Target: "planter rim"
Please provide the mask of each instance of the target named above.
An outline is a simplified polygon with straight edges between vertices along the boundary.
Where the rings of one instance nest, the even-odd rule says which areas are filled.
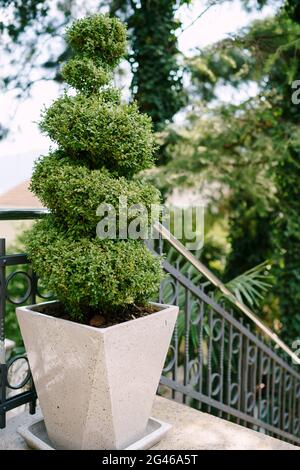
[[[174,305],[164,304],[153,302],[149,302],[150,305],[156,306],[160,308],[160,310],[156,312],[152,313],[148,315],[112,325],[104,328],[92,326],[72,321],[73,320],[68,320],[43,313],[33,310],[34,307],[48,305],[57,303],[61,302],[58,300],[54,300],[52,301],[42,302],[40,303],[18,307],[17,310],[24,311],[28,311],[32,314],[37,317],[47,317],[47,318],[61,321],[79,325],[79,326],[104,333],[113,329],[121,328],[130,323],[133,322],[145,320],[146,318],[161,315],[163,314],[165,310],[176,308],[178,309],[178,306]]]

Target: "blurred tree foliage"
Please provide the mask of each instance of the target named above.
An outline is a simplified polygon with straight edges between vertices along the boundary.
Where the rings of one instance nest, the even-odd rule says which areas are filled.
[[[299,184],[300,173],[299,120],[300,114],[299,105],[292,103],[292,82],[300,77],[299,63],[300,39],[299,2],[289,2],[287,10],[282,12],[275,18],[254,24],[250,30],[240,38],[244,46],[239,57],[241,66],[236,68],[246,80],[257,80],[263,100],[269,97],[272,112],[276,118],[275,122],[268,124],[268,129],[257,119],[257,135],[253,136],[252,145],[262,155],[271,154],[273,161],[270,170],[274,180],[276,191],[276,201],[270,212],[260,211],[261,203],[253,201],[250,208],[246,206],[248,187],[255,187],[255,182],[250,180],[245,188],[239,201],[240,191],[233,194],[233,202],[238,204],[230,209],[231,227],[230,234],[232,251],[228,259],[227,271],[230,277],[240,269],[245,269],[242,260],[253,261],[253,256],[260,255],[260,262],[267,258],[273,250],[276,263],[276,292],[279,297],[280,318],[282,325],[281,335],[289,344],[300,335],[300,313],[299,309],[300,293],[299,283],[300,275],[300,201]],[[257,149],[257,145],[267,133],[271,134],[272,147],[265,146]],[[267,196],[260,200],[265,203]],[[246,57],[250,56],[250,65]]]
[[[188,4],[192,0],[143,0],[139,2],[124,0],[115,0],[112,4],[110,10],[113,14],[117,13],[127,21],[131,40],[131,47],[130,62],[132,67],[133,77],[131,87],[133,95],[138,102],[141,110],[151,116],[156,130],[162,128],[167,123],[171,121],[173,117],[185,104],[185,97],[183,92],[182,75],[178,61],[177,37],[176,32],[181,26],[181,22],[175,18],[176,11],[184,4]]]
[[[300,0],[287,1],[287,24],[290,29],[295,29],[295,36],[278,51],[270,69],[270,78],[267,86],[277,90],[279,97],[278,106],[281,112],[279,130],[283,139],[288,142],[287,152],[283,153],[276,168],[276,180],[280,210],[276,228],[276,238],[278,249],[282,251],[283,258],[278,270],[278,290],[280,302],[281,320],[283,325],[282,332],[285,339],[290,342],[300,336],[300,288],[299,284],[300,276],[300,190],[299,186],[300,176],[300,135],[299,130],[300,110],[298,101],[292,101],[292,83],[300,78],[300,66],[299,62],[300,46]]]
[[[3,20],[0,24],[3,48],[12,58],[7,68],[8,72],[2,79],[4,88],[17,89],[20,96],[29,91],[32,85],[41,80],[52,80],[61,81],[60,64],[71,56],[72,52],[62,40],[64,28],[77,16],[104,9],[112,15],[116,15],[128,23],[131,51],[128,58],[130,62],[133,75],[131,87],[133,97],[137,100],[141,111],[148,113],[152,118],[155,129],[162,129],[185,104],[182,80],[182,68],[178,60],[177,39],[176,32],[182,25],[175,15],[180,6],[190,3],[192,0],[107,0],[93,2],[93,6],[81,0],[30,0],[26,2],[15,0],[0,0],[0,9],[3,13]],[[159,156],[161,161],[165,160],[163,148]]]
[[[282,337],[290,344],[300,333],[300,312],[298,307],[300,299],[300,213],[299,198],[300,158],[299,105],[292,102],[292,82],[300,78],[299,61],[300,36],[299,1],[289,1],[278,12],[276,16],[255,22],[235,35],[203,50],[186,62],[191,78],[190,95],[192,99],[188,125],[178,130],[173,127],[170,131],[171,141],[169,151],[174,157],[159,174],[158,181],[165,191],[169,191],[178,184],[200,184],[201,178],[205,178],[206,182],[219,181],[221,185],[221,192],[226,199],[231,250],[228,256],[224,276],[227,280],[269,258],[273,259],[276,284],[271,302],[274,309],[279,307]],[[255,96],[246,99],[239,104],[220,104],[224,90],[237,90],[242,94],[251,86],[256,90]],[[187,151],[183,155],[183,145]],[[279,303],[274,300],[278,295]]]

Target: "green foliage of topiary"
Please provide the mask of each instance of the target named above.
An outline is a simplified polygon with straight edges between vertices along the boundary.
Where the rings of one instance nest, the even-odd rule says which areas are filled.
[[[98,91],[100,87],[108,83],[111,78],[111,74],[110,70],[103,67],[97,67],[92,59],[88,58],[73,58],[66,63],[62,68],[61,73],[62,77],[68,84],[84,93],[94,93]]]
[[[81,94],[74,96],[65,96],[55,101],[51,107],[45,112],[40,127],[46,133],[71,157],[84,161],[92,168],[96,169],[104,166],[119,175],[130,177],[134,174],[153,165],[153,155],[155,148],[151,122],[148,116],[140,114],[135,103],[129,104],[110,102],[110,96],[106,90],[102,96],[102,92],[88,96]]]
[[[74,237],[89,236],[94,236],[97,223],[100,219],[96,214],[96,208],[103,203],[112,204],[118,215],[119,209],[119,196],[126,197],[128,206],[140,204],[147,208],[150,214],[151,204],[160,204],[160,193],[155,187],[142,181],[130,181],[123,177],[117,178],[113,177],[107,169],[93,170],[74,162],[67,157],[62,156],[61,152],[57,151],[43,158],[36,163],[31,185],[32,191],[37,195],[44,205],[50,209],[52,213],[56,215],[65,229],[74,232]],[[128,217],[128,223],[135,217],[133,213],[132,218]]]
[[[38,222],[32,231],[28,245],[28,253],[33,262],[35,270],[46,280],[48,288],[56,293],[68,311],[73,317],[84,320],[84,316],[96,313],[99,309],[112,313],[127,304],[138,303],[143,303],[156,292],[161,273],[161,269],[158,260],[154,258],[145,245],[139,241],[131,240],[103,240],[92,238],[83,238],[76,240],[67,236],[56,224],[55,218],[49,217],[48,219]]]
[[[94,15],[74,22],[67,30],[66,39],[69,45],[78,53],[93,59],[98,65],[102,63],[113,68],[118,64],[121,58],[125,55],[126,49],[126,30],[122,23],[115,18],[111,18],[107,16],[99,15]],[[96,56],[100,57],[102,59],[96,59]]]
[[[50,291],[55,292],[72,318],[83,321],[92,314],[100,311],[113,312],[134,303],[144,304],[157,292],[162,275],[160,261],[149,252],[142,240],[100,239],[96,237],[96,229],[99,218],[96,212],[101,203],[111,204],[118,213],[120,197],[126,197],[128,206],[141,204],[149,210],[151,205],[159,202],[159,192],[150,185],[132,178],[139,170],[152,166],[155,147],[150,118],[139,113],[135,104],[128,105],[121,103],[120,92],[107,84],[108,75],[113,66],[117,64],[125,50],[126,38],[125,28],[120,21],[102,15],[96,15],[76,22],[67,31],[67,39],[78,55],[63,67],[63,77],[79,91],[76,96],[65,95],[55,101],[44,114],[40,128],[59,144],[59,149],[42,158],[36,163],[31,185],[31,189],[51,211],[51,216],[36,224],[27,237],[27,250],[35,271]]]

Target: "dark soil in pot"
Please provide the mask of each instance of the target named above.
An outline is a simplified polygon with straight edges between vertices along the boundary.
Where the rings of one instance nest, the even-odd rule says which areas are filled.
[[[117,324],[129,321],[146,316],[159,311],[159,309],[152,305],[139,306],[134,304],[132,304],[121,309],[113,311],[115,312],[99,311],[91,311],[90,315],[85,317],[83,321],[78,321],[78,323],[89,325],[95,327],[105,328]],[[51,316],[71,321],[75,320],[69,316],[62,303],[58,302],[54,303],[50,303],[46,305],[38,305],[33,308],[34,311]]]

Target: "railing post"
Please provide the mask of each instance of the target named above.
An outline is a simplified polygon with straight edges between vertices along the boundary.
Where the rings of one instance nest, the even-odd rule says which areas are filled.
[[[6,281],[5,270],[5,264],[1,264],[0,267],[0,364],[5,364],[6,360],[5,359],[5,343],[4,345],[5,337],[5,327],[4,323],[5,319],[5,310],[6,300],[5,285]],[[0,257],[5,256],[6,252],[5,243],[5,239],[1,238],[0,241]]]
[[[37,289],[37,284],[38,282],[37,277],[35,273],[32,268],[31,266],[29,269],[30,276],[31,278],[31,289],[30,302],[31,304],[35,304],[36,303]]]
[[[1,406],[5,402],[6,398],[6,383],[7,369],[6,365],[5,342],[5,320],[6,298],[6,271],[5,264],[1,262],[0,269],[0,375],[0,429],[5,427],[5,412]],[[6,253],[5,239],[1,238],[0,241],[0,257],[4,257]]]
[[[30,302],[35,305],[36,301],[37,291],[37,287],[38,281],[37,276],[33,270],[31,266],[30,269],[30,274],[32,282],[32,290],[30,298]],[[31,386],[30,388],[34,395],[32,399],[29,403],[29,411],[31,415],[35,414],[36,410],[36,409],[37,396],[35,387],[32,376],[31,379]]]

